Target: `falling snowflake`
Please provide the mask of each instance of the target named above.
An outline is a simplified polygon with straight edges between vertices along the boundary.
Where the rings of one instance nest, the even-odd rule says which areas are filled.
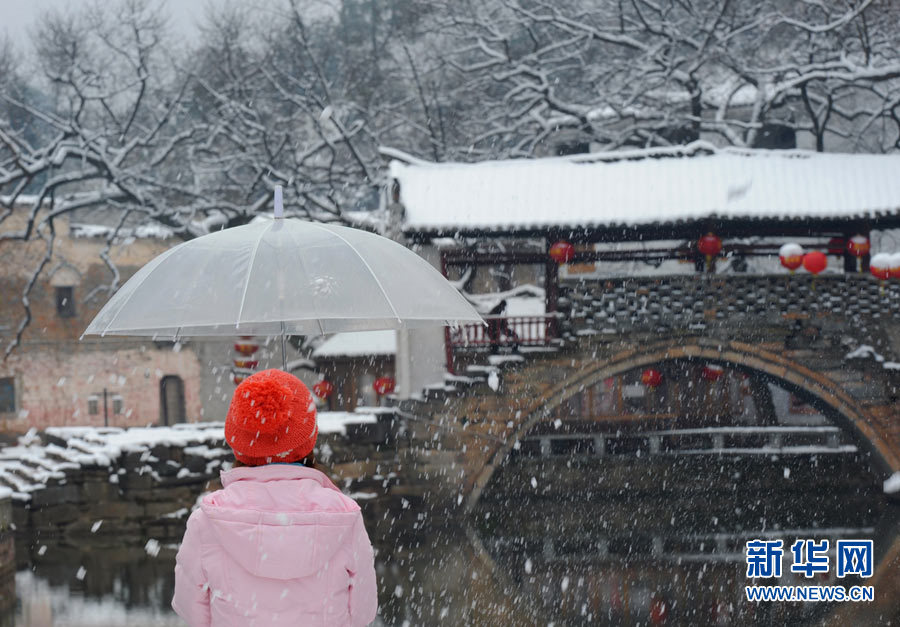
[[[147,554],[155,558],[159,553],[161,547],[159,541],[151,538],[147,542],[144,548]]]

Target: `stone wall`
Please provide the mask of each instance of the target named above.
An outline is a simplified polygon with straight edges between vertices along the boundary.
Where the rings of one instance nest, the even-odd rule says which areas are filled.
[[[93,545],[112,545],[143,544],[152,539],[162,543],[180,541],[188,515],[197,498],[231,456],[223,441],[218,445],[198,442],[186,447],[159,445],[145,451],[126,452],[109,463],[85,463],[76,467],[66,467],[47,481],[44,487],[31,491],[29,500],[16,500],[13,515],[18,538],[29,552],[40,552],[43,545],[77,545],[89,539]],[[67,443],[44,433],[43,441],[65,447]]]
[[[890,358],[892,351],[887,330],[895,327],[894,318],[900,311],[900,285],[892,281],[882,289],[874,278],[860,274],[829,275],[816,278],[806,275],[789,276],[701,275],[687,276],[644,277],[563,284],[560,288],[559,310],[564,314],[561,324],[565,337],[572,339],[580,335],[678,331],[770,341],[787,338],[794,343],[815,343],[825,335],[871,345]]]
[[[4,481],[21,487],[14,495],[11,517],[18,541],[28,554],[38,554],[44,545],[76,546],[86,541],[96,546],[144,545],[150,539],[164,544],[180,542],[188,516],[203,492],[219,488],[219,471],[229,468],[233,458],[224,440],[198,437],[197,441],[157,445],[139,450],[125,451],[111,459],[103,459],[102,447],[88,451],[77,438],[64,439],[47,433],[41,433],[44,459],[24,459],[20,465],[4,466]],[[387,511],[396,509],[399,517],[417,495],[405,492],[402,475],[409,452],[398,452],[397,441],[390,433],[397,419],[392,414],[383,414],[377,423],[347,425],[347,435],[336,433],[320,434],[315,454],[326,472],[344,492],[358,499],[371,523],[376,526],[385,522]],[[34,484],[36,476],[41,476],[40,484]],[[43,468],[43,475],[33,474]]]

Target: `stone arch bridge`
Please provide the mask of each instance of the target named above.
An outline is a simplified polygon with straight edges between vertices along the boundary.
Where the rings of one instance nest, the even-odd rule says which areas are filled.
[[[874,469],[885,477],[900,471],[900,411],[897,404],[900,366],[900,286],[881,287],[871,277],[849,274],[831,277],[769,276],[670,276],[587,282],[561,289],[561,340],[549,350],[525,353],[520,361],[502,361],[494,366],[478,366],[425,391],[424,400],[401,402],[413,438],[420,443],[415,464],[429,481],[432,497],[443,497],[447,503],[471,512],[494,472],[520,440],[556,406],[592,384],[633,369],[674,360],[721,364],[733,369],[756,374],[802,396],[834,422],[863,452],[868,452]]]

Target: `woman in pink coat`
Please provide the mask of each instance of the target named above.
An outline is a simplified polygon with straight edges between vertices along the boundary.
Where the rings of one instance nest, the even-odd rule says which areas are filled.
[[[237,461],[235,469],[222,473],[223,489],[205,496],[188,521],[186,533],[176,559],[173,609],[193,627],[258,626],[365,626],[376,617],[377,601],[373,554],[358,505],[334,486],[325,474],[313,468],[312,450],[317,437],[316,408],[308,389],[297,378],[275,369],[253,374],[236,388],[226,419],[225,435]]]

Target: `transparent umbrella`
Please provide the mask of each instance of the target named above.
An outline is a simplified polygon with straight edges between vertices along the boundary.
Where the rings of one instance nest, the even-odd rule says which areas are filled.
[[[276,190],[276,217],[210,234],[173,247],[146,264],[112,296],[83,334],[141,336],[175,340],[188,337],[249,335],[271,336],[304,335],[484,322],[465,298],[429,262],[392,240],[359,229],[281,218],[280,190]]]

